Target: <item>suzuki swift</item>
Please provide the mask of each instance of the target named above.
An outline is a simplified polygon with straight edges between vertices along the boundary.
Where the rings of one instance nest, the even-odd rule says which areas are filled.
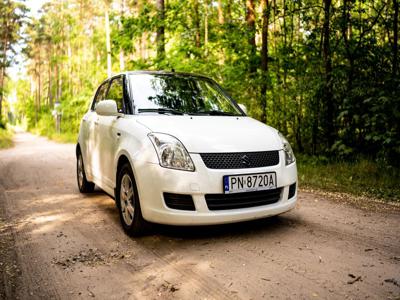
[[[245,107],[236,103],[216,82],[204,76],[172,72],[138,71],[119,74],[104,81],[97,90],[88,111],[82,119],[76,151],[77,161],[77,179],[79,190],[83,193],[92,192],[95,184],[115,199],[123,228],[130,235],[144,234],[149,222],[176,225],[196,225],[221,224],[255,219],[281,214],[293,208],[297,200],[297,171],[295,157],[288,141],[276,130],[247,116]]]

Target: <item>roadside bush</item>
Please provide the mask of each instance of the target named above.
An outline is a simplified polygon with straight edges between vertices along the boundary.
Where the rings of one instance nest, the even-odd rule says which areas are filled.
[[[4,149],[13,146],[13,142],[12,140],[13,132],[10,130],[12,129],[8,129],[4,128],[7,126],[3,126],[5,127],[0,128],[0,149]]]

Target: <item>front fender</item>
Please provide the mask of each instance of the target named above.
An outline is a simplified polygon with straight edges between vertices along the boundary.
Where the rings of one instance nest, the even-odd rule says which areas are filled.
[[[117,176],[118,168],[118,163],[121,157],[125,156],[129,161],[133,171],[135,178],[136,182],[140,181],[140,176],[137,175],[137,169],[144,164],[149,163],[159,164],[158,158],[155,149],[147,135],[142,135],[140,139],[132,135],[126,134],[129,136],[122,138],[120,143],[113,163],[114,169],[114,176],[113,180],[115,189],[116,185]]]

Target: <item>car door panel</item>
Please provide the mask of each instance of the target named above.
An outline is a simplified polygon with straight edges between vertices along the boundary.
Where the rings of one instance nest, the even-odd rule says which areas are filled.
[[[84,135],[82,137],[82,143],[83,143],[81,148],[84,161],[85,169],[87,177],[91,180],[93,176],[92,167],[93,161],[93,157],[92,153],[95,146],[94,135],[94,122],[97,117],[96,113],[90,110],[84,117],[82,121],[82,126]]]
[[[98,162],[99,160],[98,168],[98,176],[101,181],[106,185],[112,188],[115,186],[112,181],[113,177],[112,175],[114,158],[113,153],[115,153],[117,145],[117,131],[117,124],[120,120],[116,117],[112,116],[99,116],[98,124],[96,129],[98,133]]]
[[[99,120],[98,119],[99,124],[97,129],[99,134],[99,156],[101,181],[110,189],[114,189],[115,185],[114,179],[115,177],[113,164],[119,141],[119,134],[121,133],[119,130],[120,117],[112,116],[98,116]],[[112,79],[106,98],[109,100],[113,100],[117,102],[117,107],[119,112],[124,113],[125,111],[124,103],[123,77],[119,76]]]
[[[89,166],[90,172],[93,177],[93,181],[102,188],[101,177],[101,163],[100,154],[101,138],[99,128],[99,122],[100,116],[95,112],[96,106],[100,101],[105,100],[109,85],[109,81],[105,81],[99,88],[96,94],[96,97],[92,104],[91,111],[88,122],[89,122],[90,133],[88,147]]]

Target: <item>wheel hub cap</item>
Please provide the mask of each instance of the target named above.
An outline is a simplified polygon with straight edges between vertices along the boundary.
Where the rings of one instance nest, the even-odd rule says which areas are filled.
[[[134,216],[134,207],[133,202],[134,194],[133,185],[130,177],[128,174],[124,174],[121,181],[120,192],[120,200],[121,210],[124,221],[128,226],[132,224]]]

